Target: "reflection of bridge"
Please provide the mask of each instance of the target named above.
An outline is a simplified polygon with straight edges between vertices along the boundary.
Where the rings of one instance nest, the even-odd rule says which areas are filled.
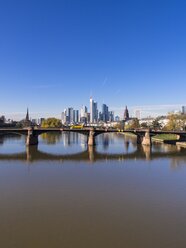
[[[53,161],[62,161],[60,162],[69,161],[74,161],[78,162],[83,161],[90,161],[92,162],[102,160],[130,160],[130,159],[134,160],[138,160],[142,159],[151,160],[161,158],[165,158],[184,159],[185,162],[186,160],[186,149],[182,149],[181,152],[175,148],[175,149],[164,152],[160,152],[158,151],[152,152],[152,150],[150,146],[139,146],[138,144],[135,151],[130,153],[118,154],[101,153],[97,152],[94,146],[88,146],[87,150],[84,151],[79,153],[73,154],[56,155],[45,152],[40,151],[38,150],[38,146],[27,146],[26,151],[21,153],[11,154],[0,154],[0,160],[19,160],[31,162],[38,161],[44,161],[48,160]]]
[[[124,133],[129,132],[135,134],[137,137],[137,143],[140,144],[147,145],[151,145],[151,136],[153,136],[159,134],[176,134],[178,140],[185,140],[186,136],[186,132],[184,131],[172,131],[152,130],[148,129],[124,130],[113,129],[101,128],[85,127],[80,129],[62,128],[34,128],[28,127],[30,128],[1,128],[0,130],[0,134],[6,134],[13,133],[17,134],[26,135],[27,139],[26,144],[29,146],[38,144],[38,136],[43,133],[58,132],[74,132],[83,134],[87,136],[87,142],[89,146],[95,145],[95,137],[100,134],[107,133],[113,133],[120,132]]]

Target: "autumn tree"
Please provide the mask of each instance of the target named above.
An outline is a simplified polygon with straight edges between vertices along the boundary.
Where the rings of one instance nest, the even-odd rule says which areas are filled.
[[[169,114],[168,118],[168,122],[166,126],[165,125],[165,130],[171,130],[169,131],[176,130],[186,130],[186,117],[185,115],[175,114]]]
[[[41,127],[44,128],[60,128],[62,125],[61,120],[56,118],[49,118],[47,119],[46,119],[42,122]]]

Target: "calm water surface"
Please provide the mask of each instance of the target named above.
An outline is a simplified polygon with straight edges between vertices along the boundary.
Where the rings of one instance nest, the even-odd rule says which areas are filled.
[[[93,148],[87,148],[86,139],[83,135],[65,133],[61,135],[56,134],[41,135],[38,147],[25,148],[25,138],[20,136],[0,136],[0,247],[7,248],[114,248],[186,248],[186,149],[177,150],[176,146],[153,144],[152,149],[136,145],[135,139],[119,134],[105,134],[97,137],[97,146]]]

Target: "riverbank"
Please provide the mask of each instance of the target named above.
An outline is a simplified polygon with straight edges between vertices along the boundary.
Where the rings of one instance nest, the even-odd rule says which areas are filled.
[[[186,142],[176,142],[176,145],[180,147],[186,148]]]
[[[159,134],[157,135],[152,137],[152,141],[158,143],[172,144],[176,144],[177,140],[178,142],[177,137],[177,135],[171,134]]]

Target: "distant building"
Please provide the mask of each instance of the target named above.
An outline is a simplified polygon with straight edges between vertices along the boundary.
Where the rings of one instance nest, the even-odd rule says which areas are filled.
[[[80,114],[79,119],[80,123],[87,123],[87,107],[84,105],[83,104],[80,110]]]
[[[38,124],[37,119],[32,119],[32,121],[31,121],[33,125],[37,125]]]
[[[87,123],[90,123],[90,113],[87,113]]]
[[[68,107],[70,108],[67,108],[67,113],[69,125],[70,124],[74,123],[74,112],[72,107]]]
[[[1,116],[0,119],[0,125],[4,125],[6,120],[5,117],[6,116]]]
[[[115,116],[115,121],[118,122],[120,121],[120,117],[119,116]]]
[[[186,106],[182,106],[182,111],[180,112],[184,115],[186,115]]]
[[[97,102],[94,102],[94,101],[91,96],[90,101],[90,123],[96,123],[98,120],[98,115]]]
[[[102,109],[101,118],[103,119],[100,119],[104,122],[110,121],[109,120],[109,113],[108,106],[106,104],[102,104]]]
[[[124,113],[124,119],[126,122],[129,118],[129,112],[127,106],[126,107]]]
[[[46,118],[39,118],[38,121],[38,125],[41,125],[42,123],[45,119]]]
[[[136,110],[135,112],[135,116],[138,120],[139,119],[141,118],[141,114],[140,110]]]
[[[109,122],[114,122],[114,111],[109,111]]]
[[[75,110],[71,107],[70,107],[66,109],[64,109],[64,113],[63,111],[61,115],[61,120],[63,125],[67,125],[77,123],[79,123],[79,110]]]
[[[74,122],[77,123],[79,122],[79,110],[74,110]]]
[[[139,120],[139,123],[140,125],[145,123],[147,126],[151,126],[153,122],[155,119],[156,118],[151,117],[147,117],[145,118],[141,118],[143,119]]]
[[[86,117],[87,111],[87,107],[84,105],[82,105],[80,112],[80,119],[82,117]]]
[[[30,120],[29,115],[29,111],[27,107],[27,109],[26,118],[22,121],[21,122],[23,127],[28,127],[32,126],[32,122]]]

